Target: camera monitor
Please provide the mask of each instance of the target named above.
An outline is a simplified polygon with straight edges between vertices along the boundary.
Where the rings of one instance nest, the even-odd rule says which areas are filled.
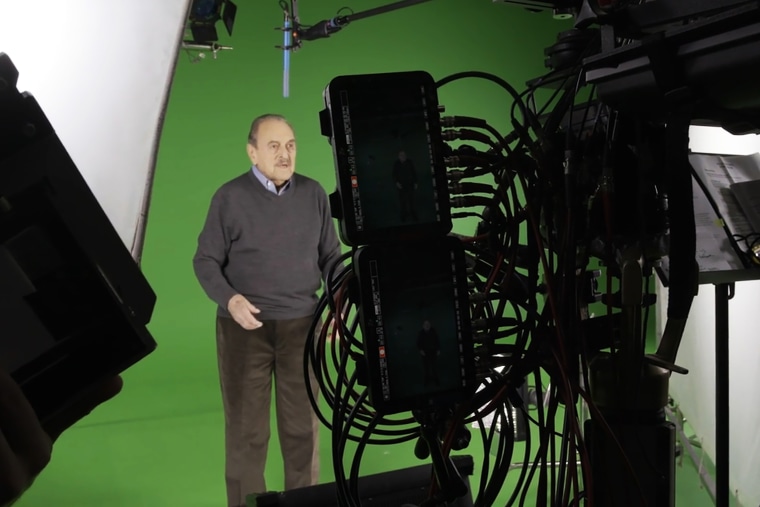
[[[333,196],[333,208],[343,242],[352,246],[424,236],[446,235],[451,229],[450,207],[445,166],[443,159],[441,130],[436,86],[431,76],[421,71],[395,73],[341,76],[333,79],[324,91],[325,110],[321,113],[322,133],[330,138],[336,166],[337,191]]]
[[[475,373],[463,245],[458,239],[448,236],[423,241],[362,246],[354,253],[354,267],[359,284],[360,318],[370,391],[370,401],[377,411],[390,414],[407,410],[450,405],[474,394]]]
[[[81,396],[98,381],[122,371],[152,351],[156,344],[146,328],[153,310],[155,295],[71,159],[33,96],[15,89],[18,73],[7,55],[0,55],[0,94],[0,367],[10,373],[24,392],[43,423]]]

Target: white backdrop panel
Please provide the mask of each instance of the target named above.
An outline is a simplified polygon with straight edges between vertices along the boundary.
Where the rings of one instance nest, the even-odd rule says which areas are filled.
[[[760,281],[736,283],[736,294],[729,304],[729,360],[730,368],[729,385],[730,419],[729,423],[730,439],[730,490],[737,492],[741,506],[760,506],[760,483],[757,479],[757,471],[760,467],[760,434],[757,430],[760,420],[760,406],[757,402],[757,387],[760,383],[760,341],[753,320],[760,307]],[[687,325],[676,363],[689,369],[689,374],[684,376],[675,374],[671,377],[670,390],[711,460],[715,462],[715,336],[714,285],[701,285],[690,312]],[[690,132],[690,149],[696,152],[732,154],[748,154],[760,152],[760,135],[734,136],[721,129],[713,127],[691,127]],[[658,323],[660,336],[664,327],[667,303],[667,290],[658,285]]]
[[[155,161],[155,153],[169,88],[184,27],[189,0],[0,0],[0,51],[8,54],[19,71],[19,89],[34,95],[124,242],[135,257],[139,256],[143,223]]]

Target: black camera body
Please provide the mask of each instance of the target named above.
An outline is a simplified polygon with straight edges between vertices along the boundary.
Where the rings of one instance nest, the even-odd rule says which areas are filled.
[[[121,372],[154,350],[156,343],[146,327],[151,317],[156,299],[155,294],[67,152],[37,101],[30,94],[20,92],[16,87],[18,72],[7,55],[0,54],[0,368],[6,369],[20,386],[43,423],[75,401],[99,381]]]

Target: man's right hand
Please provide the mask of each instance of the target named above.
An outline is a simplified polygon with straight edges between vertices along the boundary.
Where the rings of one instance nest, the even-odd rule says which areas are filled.
[[[238,294],[231,297],[227,305],[227,309],[232,317],[243,329],[250,330],[256,329],[264,325],[253,316],[261,311],[252,304],[242,295]]]

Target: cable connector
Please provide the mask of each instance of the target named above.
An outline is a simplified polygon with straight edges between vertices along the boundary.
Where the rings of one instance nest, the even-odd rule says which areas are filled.
[[[491,338],[489,333],[474,333],[472,336],[472,341],[477,344],[489,344],[493,341]]]
[[[443,131],[442,132],[442,139],[445,141],[451,141],[456,140],[461,138],[461,131],[454,129],[448,129]]]
[[[488,328],[489,324],[487,319],[474,319],[471,323],[471,328],[474,330],[483,330]]]
[[[756,244],[758,245],[754,245],[751,249],[752,254],[751,256],[752,260],[756,265],[760,265],[760,244]]]
[[[445,117],[441,117],[441,126],[445,128],[453,127],[457,126],[456,117],[454,116],[443,116]]]
[[[471,117],[467,116],[449,116],[441,118],[441,122],[444,127],[466,126],[477,127],[486,127],[487,123],[485,119]]]
[[[455,196],[450,199],[451,207],[458,208],[465,207],[484,206],[488,206],[492,205],[492,200],[486,197],[478,196],[467,195],[463,196]]]
[[[469,207],[469,200],[465,197],[458,196],[456,197],[452,197],[450,200],[451,206],[452,208]]]
[[[481,183],[459,182],[451,182],[448,187],[450,194],[473,194],[478,193],[493,194],[496,190],[490,185]]]
[[[444,164],[448,167],[461,167],[460,157],[456,156],[452,156],[450,157],[444,157]]]
[[[447,177],[450,181],[454,181],[455,182],[460,180],[464,178],[465,174],[466,173],[462,170],[458,169],[454,169],[447,172]]]

